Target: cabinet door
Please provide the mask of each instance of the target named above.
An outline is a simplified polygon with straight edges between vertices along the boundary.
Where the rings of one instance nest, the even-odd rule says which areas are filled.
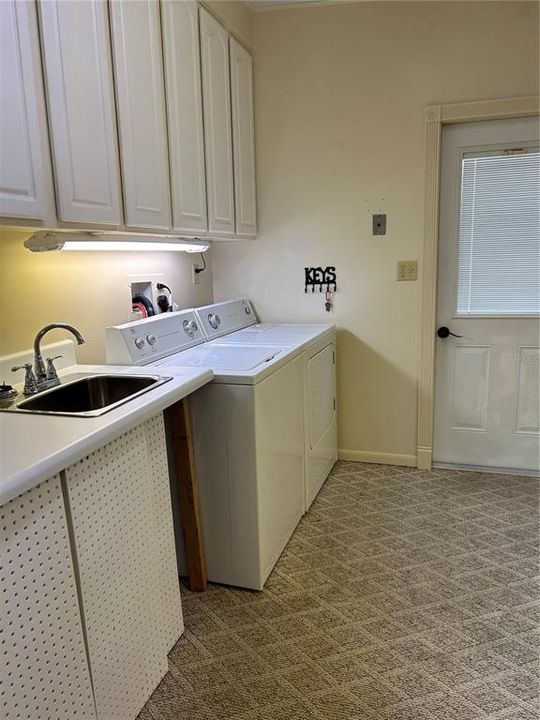
[[[253,75],[251,54],[231,36],[230,46],[233,143],[234,165],[235,224],[236,236],[254,237],[257,233],[256,210],[255,142],[254,130],[253,93]]]
[[[96,718],[86,653],[60,478],[54,476],[4,505],[0,509],[0,640],[2,663],[2,677],[0,697],[0,718],[53,718],[57,720],[92,720]]]
[[[149,475],[153,486],[151,490],[152,500],[151,507],[155,521],[154,527],[158,550],[156,560],[159,569],[160,579],[161,610],[160,627],[164,635],[167,653],[176,642],[182,633],[184,628],[179,588],[177,559],[174,533],[165,429],[163,415],[159,414],[145,422],[143,427],[149,454]]]
[[[57,0],[40,2],[43,55],[59,219],[63,221],[118,225],[122,224],[117,138],[107,6],[105,0]]]
[[[333,341],[324,347],[314,348],[304,354],[305,358],[304,376],[305,382],[305,441],[306,455],[305,478],[305,510],[307,511],[318,493],[337,459],[336,369],[335,360],[335,345]]]
[[[18,2],[14,0],[0,1],[0,216],[43,219],[54,215],[52,187],[46,131],[46,121],[35,5],[29,2]]]
[[[215,236],[231,236],[235,233],[231,121],[231,105],[228,33],[211,14],[200,7],[200,25],[204,119],[209,232]]]
[[[153,0],[116,0],[110,4],[111,14],[113,48],[123,181],[126,226],[169,229],[171,222],[168,153],[159,4]]]
[[[90,662],[97,710],[99,718],[135,718],[167,670],[167,652],[182,632],[182,617],[175,554],[163,420],[161,415],[129,431],[66,470],[67,493],[75,542]]]
[[[201,83],[199,30],[198,21],[198,4],[193,0],[162,0],[162,21],[164,48],[171,178],[173,226],[175,230],[187,232],[205,232],[208,227],[207,221]]]

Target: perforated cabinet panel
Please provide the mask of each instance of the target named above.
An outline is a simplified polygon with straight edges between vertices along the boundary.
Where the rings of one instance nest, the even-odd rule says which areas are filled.
[[[165,448],[161,418],[154,418],[120,437],[68,469],[66,475],[80,575],[85,620],[96,703],[100,720],[128,720],[135,717],[167,670],[167,652],[172,642],[173,626],[170,613],[164,614],[163,606],[174,601],[172,581],[164,585],[164,576],[172,571],[174,581],[177,576],[171,561],[174,557],[174,543],[170,505],[166,508],[165,492],[169,492],[165,456],[158,458]],[[178,615],[175,640],[181,632],[179,588],[176,583]],[[157,524],[157,517],[166,511],[170,519]]]
[[[96,718],[88,669],[61,487],[59,476],[55,476],[0,507],[0,716],[4,720],[92,720]]]
[[[162,579],[162,625],[165,636],[167,651],[174,645],[184,629],[180,597],[170,490],[169,483],[166,442],[163,415],[161,414],[146,422],[143,427],[145,431],[149,449],[150,472],[154,485],[154,505],[156,524],[160,546],[159,563]]]

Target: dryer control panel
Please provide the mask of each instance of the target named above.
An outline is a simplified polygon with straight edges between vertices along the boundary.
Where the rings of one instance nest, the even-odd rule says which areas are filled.
[[[254,310],[246,297],[241,299],[223,302],[196,308],[195,312],[207,340],[215,339],[246,327],[253,325],[257,322]]]

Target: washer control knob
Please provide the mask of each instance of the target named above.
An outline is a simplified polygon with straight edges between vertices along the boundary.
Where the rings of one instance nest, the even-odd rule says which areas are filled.
[[[250,313],[252,312],[250,307],[249,306],[245,306],[245,313],[248,315],[252,314]]]
[[[221,323],[220,317],[218,315],[214,313],[210,313],[208,316],[208,321],[210,325],[212,328],[217,330],[219,326]]]
[[[194,320],[184,320],[183,322],[183,326],[184,330],[188,336],[193,337],[199,328]]]
[[[136,337],[134,341],[135,346],[139,349],[143,349],[145,344],[145,342],[144,338],[139,336],[140,337]]]
[[[146,341],[147,339],[148,344],[152,346],[156,344],[157,339],[154,334],[150,334],[146,336]]]

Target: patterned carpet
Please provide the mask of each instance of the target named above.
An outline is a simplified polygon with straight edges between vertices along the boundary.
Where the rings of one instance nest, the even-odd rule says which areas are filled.
[[[482,720],[538,720],[538,623],[540,612],[538,573],[538,483],[531,478],[443,470],[423,471],[405,468],[339,462],[311,509],[300,524],[261,594],[213,585],[206,594],[183,592],[186,632],[170,653],[170,670],[141,713],[141,720]]]

